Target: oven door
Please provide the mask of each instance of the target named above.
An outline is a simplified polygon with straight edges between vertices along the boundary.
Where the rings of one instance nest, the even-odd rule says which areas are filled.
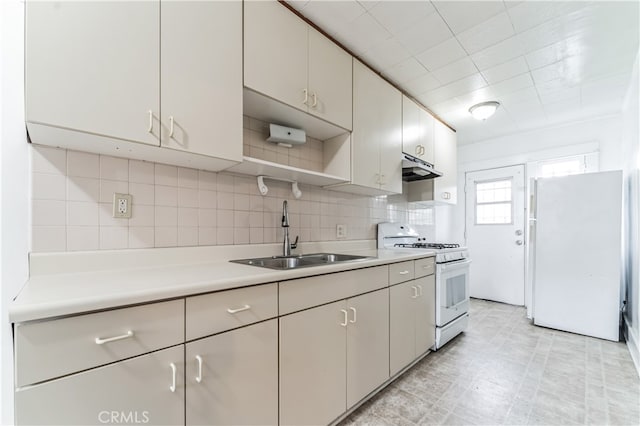
[[[436,309],[436,326],[443,326],[467,312],[469,308],[469,267],[471,260],[467,259],[465,260],[436,265],[436,296],[437,300]]]

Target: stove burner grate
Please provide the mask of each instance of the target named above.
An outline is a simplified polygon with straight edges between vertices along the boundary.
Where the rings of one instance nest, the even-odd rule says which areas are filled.
[[[413,243],[409,244],[395,244],[394,247],[411,248],[437,249],[459,248],[460,246],[459,244],[455,244],[433,243]]]

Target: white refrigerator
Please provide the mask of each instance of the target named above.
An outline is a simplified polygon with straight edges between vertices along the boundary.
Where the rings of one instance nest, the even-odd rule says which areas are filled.
[[[530,252],[533,256],[533,321],[537,325],[615,341],[619,341],[619,319],[621,303],[621,274],[622,244],[621,240],[622,204],[622,171],[613,171],[552,178],[541,178],[536,180],[532,203],[534,207]]]

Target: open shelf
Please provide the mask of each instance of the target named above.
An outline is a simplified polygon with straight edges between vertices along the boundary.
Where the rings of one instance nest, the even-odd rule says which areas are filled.
[[[255,176],[262,175],[286,179],[294,180],[300,183],[318,186],[324,186],[347,182],[348,179],[337,176],[275,163],[250,157],[244,156],[243,162],[231,167],[227,171]]]

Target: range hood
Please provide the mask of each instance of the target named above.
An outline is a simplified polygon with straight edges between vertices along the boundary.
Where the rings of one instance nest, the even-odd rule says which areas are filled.
[[[432,164],[405,153],[403,153],[402,164],[402,176],[403,180],[409,182],[428,179],[432,179],[443,175],[434,169]]]

